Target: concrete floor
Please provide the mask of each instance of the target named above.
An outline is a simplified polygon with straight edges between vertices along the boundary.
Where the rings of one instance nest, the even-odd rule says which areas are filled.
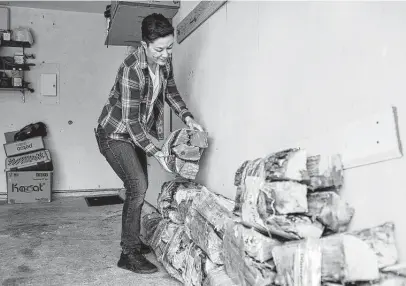
[[[95,207],[88,207],[84,198],[60,198],[51,203],[41,204],[24,204],[14,205],[0,204],[0,284],[4,286],[15,285],[36,285],[40,286],[51,285],[135,285],[143,286],[154,285],[177,286],[182,285],[170,277],[164,269],[157,262],[153,253],[146,256],[160,268],[159,273],[139,275],[116,267],[120,252],[121,212],[122,204],[118,205]]]

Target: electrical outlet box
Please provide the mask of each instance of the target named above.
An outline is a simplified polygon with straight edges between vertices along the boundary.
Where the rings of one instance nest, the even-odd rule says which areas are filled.
[[[41,95],[44,96],[51,96],[56,97],[57,95],[57,74],[41,74]]]

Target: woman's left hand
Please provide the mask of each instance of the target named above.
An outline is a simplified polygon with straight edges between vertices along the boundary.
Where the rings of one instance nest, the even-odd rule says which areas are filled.
[[[203,132],[204,130],[201,125],[196,122],[193,118],[189,117],[188,116],[185,120],[185,121],[187,125],[190,129],[195,129]]]

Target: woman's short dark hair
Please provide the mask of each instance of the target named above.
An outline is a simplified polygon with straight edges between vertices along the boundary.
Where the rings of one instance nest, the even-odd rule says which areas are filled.
[[[174,29],[170,22],[166,17],[161,14],[154,13],[154,14],[149,15],[143,19],[141,28],[142,32],[142,40],[148,44],[154,41],[159,38],[168,36],[169,35],[174,35]]]

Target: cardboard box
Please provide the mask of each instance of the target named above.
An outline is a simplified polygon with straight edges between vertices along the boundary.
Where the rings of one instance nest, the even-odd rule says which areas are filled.
[[[49,150],[42,150],[34,152],[25,154],[17,156],[9,157],[5,159],[5,171],[26,171],[30,170],[35,171],[53,171],[53,167],[51,163],[51,156]]]
[[[7,200],[9,204],[21,203],[42,202],[51,202],[52,185],[53,171],[10,171],[6,172],[7,184]]]
[[[20,141],[9,143],[4,144],[4,149],[7,157],[19,155],[45,149],[43,138],[40,136],[37,137],[35,137],[22,141]]]

